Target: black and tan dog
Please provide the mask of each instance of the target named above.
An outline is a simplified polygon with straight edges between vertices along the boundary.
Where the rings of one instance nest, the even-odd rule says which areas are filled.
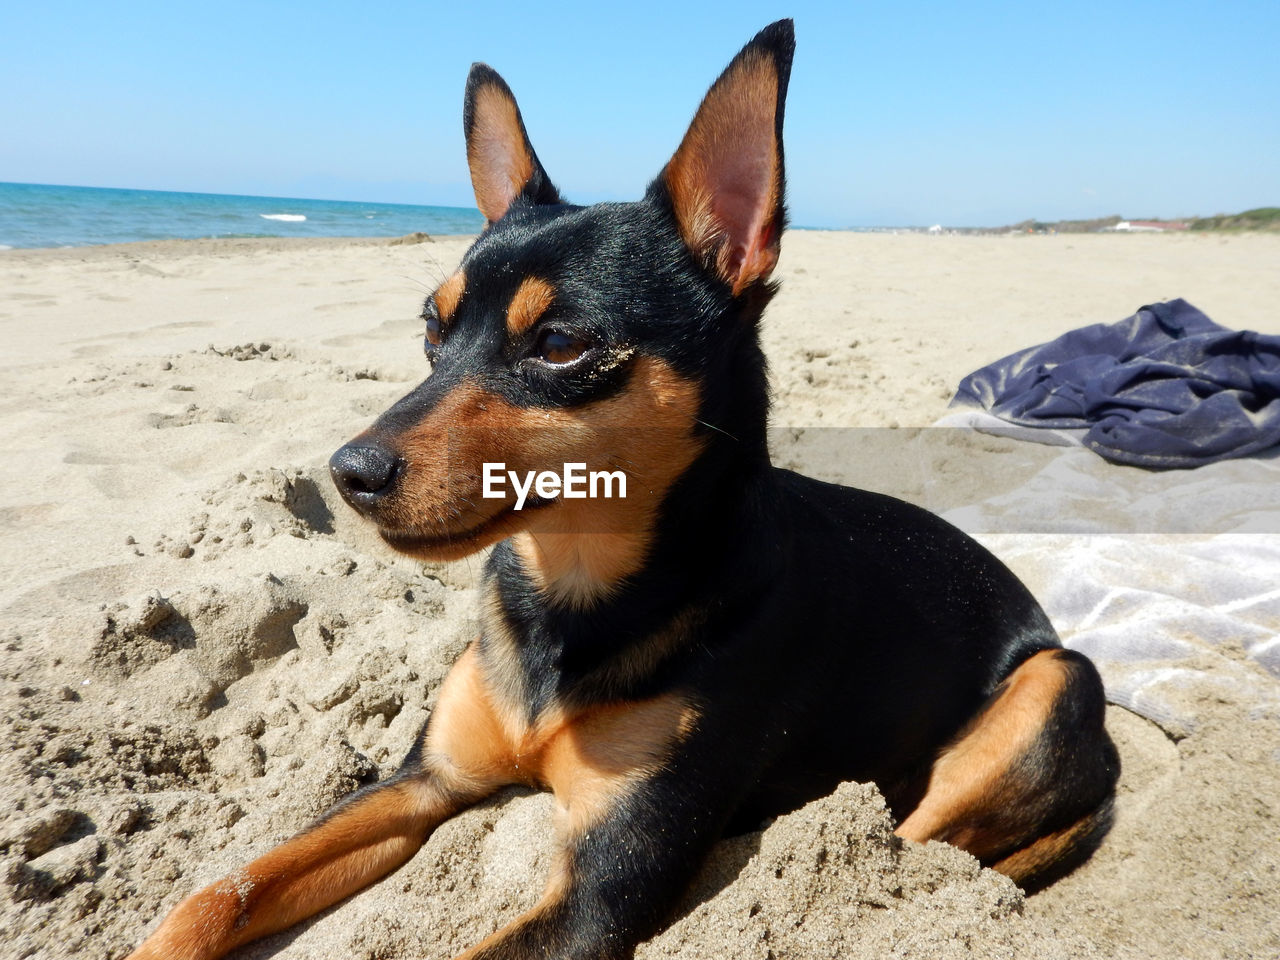
[[[554,790],[561,857],[539,905],[464,955],[470,958],[623,957],[662,927],[715,840],[828,793],[842,780],[876,781],[899,818],[902,838],[950,841],[1027,886],[1041,885],[1086,858],[1108,828],[1118,760],[1103,727],[1103,689],[1090,661],[1061,647],[1045,615],[1015,576],[973,541],[928,513],[888,497],[831,485],[772,467],[766,446],[767,374],[757,336],[784,225],[782,121],[794,41],[789,20],[770,25],[739,53],[706,96],[678,150],[639,203],[566,204],[536,158],[509,87],[488,67],[476,65],[467,84],[464,120],[471,175],[487,228],[424,309],[432,375],[331,460],[341,494],[397,549],[421,558],[458,558],[496,543],[485,567],[483,632],[453,667],[422,736],[394,778],[352,796],[295,838],[179,904],[134,958],[209,959],[315,913],[404,864],[443,820],[507,784],[529,784]],[[577,464],[625,473],[628,497],[531,496],[519,511],[512,496],[484,496],[485,462],[522,474]]]

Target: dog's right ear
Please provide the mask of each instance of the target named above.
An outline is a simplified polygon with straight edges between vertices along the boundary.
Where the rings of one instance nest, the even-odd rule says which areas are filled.
[[[501,219],[519,196],[536,203],[562,203],[557,190],[545,173],[530,143],[516,102],[508,86],[496,72],[483,63],[475,63],[471,68],[466,87],[463,118],[469,168],[478,207],[490,225]]]

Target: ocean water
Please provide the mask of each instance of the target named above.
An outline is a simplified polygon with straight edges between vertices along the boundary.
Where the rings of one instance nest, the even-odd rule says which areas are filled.
[[[471,234],[483,228],[483,218],[477,210],[465,208],[190,193],[163,191],[0,183],[0,248],[76,246],[177,238],[244,237],[324,237],[335,236],[394,237],[420,231],[432,234]]]

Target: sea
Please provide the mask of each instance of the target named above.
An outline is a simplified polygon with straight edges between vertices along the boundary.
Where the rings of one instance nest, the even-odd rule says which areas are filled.
[[[473,208],[231,195],[0,182],[0,248],[70,247],[138,241],[189,238],[300,237],[395,237],[421,231],[430,234],[475,234],[483,228],[483,216]]]

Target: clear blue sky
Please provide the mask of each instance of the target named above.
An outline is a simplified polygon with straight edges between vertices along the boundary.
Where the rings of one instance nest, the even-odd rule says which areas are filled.
[[[740,45],[773,18],[794,16],[799,40],[787,114],[789,193],[794,222],[802,225],[987,224],[1120,213],[1128,217],[1202,215],[1280,203],[1280,1],[1209,2],[943,3],[636,3],[613,9],[602,3],[185,3],[46,2],[5,4],[0,33],[0,180],[471,206],[461,135],[461,93],[470,62],[484,59],[505,76],[517,95],[536,148],[553,178],[574,201],[635,198],[675,148],[703,91]]]

